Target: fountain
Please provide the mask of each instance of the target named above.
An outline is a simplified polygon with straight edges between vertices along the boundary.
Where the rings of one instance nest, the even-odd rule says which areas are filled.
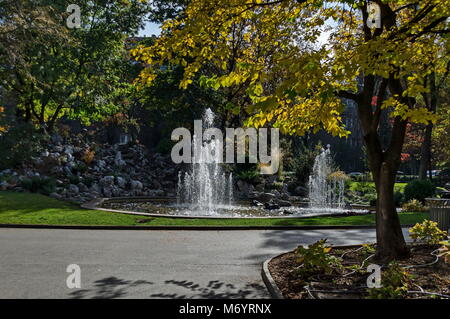
[[[226,173],[223,169],[220,149],[222,142],[211,137],[205,141],[199,138],[194,134],[190,148],[193,152],[189,171],[178,173],[177,202],[170,198],[156,198],[128,200],[120,200],[109,199],[102,204],[103,208],[109,211],[123,212],[130,211],[137,214],[156,216],[195,218],[262,218],[267,217],[280,218],[326,216],[338,216],[348,213],[344,204],[344,180],[340,179],[333,175],[333,166],[329,146],[315,158],[312,174],[309,178],[309,191],[310,199],[309,204],[294,200],[290,201],[291,206],[272,209],[265,209],[261,203],[247,199],[233,200],[233,177],[231,173]],[[213,128],[215,116],[211,109],[207,109],[204,113],[201,127],[204,131]],[[361,210],[351,210],[352,214],[363,214],[369,212]],[[259,193],[263,195],[264,191],[270,190],[264,190]],[[278,198],[274,198],[275,204]]]
[[[216,215],[221,207],[225,205],[231,205],[233,201],[233,182],[232,173],[228,173],[228,179],[220,164],[223,160],[219,157],[223,154],[219,151],[219,147],[222,147],[221,143],[214,139],[203,141],[197,139],[195,134],[192,139],[193,151],[192,163],[190,171],[183,174],[179,172],[178,179],[177,200],[178,204],[189,204],[191,210],[207,215]],[[215,115],[210,108],[205,110],[203,117],[203,130],[213,127]]]
[[[344,208],[345,204],[344,199],[344,180],[331,176],[333,172],[330,145],[327,145],[327,149],[322,149],[321,153],[315,158],[312,174],[309,178],[309,191],[310,207],[323,209],[334,208]]]

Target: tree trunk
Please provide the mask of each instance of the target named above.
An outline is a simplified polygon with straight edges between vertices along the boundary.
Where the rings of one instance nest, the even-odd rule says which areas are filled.
[[[421,157],[419,169],[419,179],[426,179],[427,177],[427,170],[430,170],[431,165],[431,138],[432,134],[433,124],[429,124],[426,128],[423,143],[421,147]]]
[[[410,254],[405,242],[398,214],[397,215],[394,198],[394,186],[397,166],[385,161],[380,166],[379,172],[373,172],[376,177],[375,181],[377,193],[376,224],[377,249],[375,261],[385,263],[392,260],[405,258]]]

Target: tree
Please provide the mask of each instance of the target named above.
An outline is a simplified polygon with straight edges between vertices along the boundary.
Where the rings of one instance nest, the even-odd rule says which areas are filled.
[[[81,28],[69,29],[66,25],[67,14],[66,9],[71,2],[64,0],[53,1],[45,0],[34,1],[26,0],[18,1],[0,0],[0,5],[4,14],[0,23],[0,69],[1,79],[0,85],[10,92],[16,92],[19,97],[18,105],[19,115],[26,121],[32,121],[45,131],[52,131],[56,121],[64,115],[80,119],[84,122],[101,119],[105,115],[113,114],[123,107],[120,103],[116,103],[118,93],[127,89],[132,79],[128,73],[131,61],[124,47],[124,39],[138,30],[142,23],[144,14],[148,11],[146,4],[139,0],[129,1],[113,1],[109,0],[89,1],[78,1],[81,11]]]
[[[416,101],[425,90],[424,80],[441,62],[440,57],[447,55],[448,45],[448,19],[450,11],[446,1],[432,0],[418,4],[413,1],[374,1],[381,10],[380,28],[371,28],[367,22],[369,17],[367,1],[344,1],[230,0],[218,2],[209,0],[192,0],[179,18],[168,20],[164,23],[162,34],[151,47],[137,47],[133,54],[150,66],[141,73],[143,83],[151,83],[155,77],[155,65],[169,62],[186,66],[181,87],[187,87],[203,64],[213,63],[224,71],[229,69],[228,60],[232,53],[230,42],[233,25],[240,24],[244,26],[243,44],[246,48],[233,69],[225,75],[210,79],[219,87],[229,87],[247,83],[246,92],[252,101],[245,108],[251,116],[246,124],[259,127],[269,123],[287,133],[301,135],[311,130],[315,132],[321,128],[335,135],[345,137],[348,133],[340,120],[343,109],[342,98],[356,101],[368,157],[377,192],[377,260],[387,261],[408,255],[394,201],[394,184],[408,122],[429,123],[436,120],[436,115]],[[383,146],[378,132],[381,114],[388,111],[393,118],[390,141]],[[318,46],[317,41],[325,28],[331,31],[330,42]]]

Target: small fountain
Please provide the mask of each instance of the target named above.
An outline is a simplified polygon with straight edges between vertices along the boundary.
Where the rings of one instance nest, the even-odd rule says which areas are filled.
[[[193,149],[193,157],[190,171],[183,174],[179,172],[178,180],[177,201],[180,204],[189,204],[191,210],[208,214],[217,214],[220,207],[226,205],[231,205],[233,201],[233,183],[232,172],[227,177],[220,164],[223,160],[218,157],[222,154],[218,149],[221,145],[217,140],[213,139],[206,141],[199,141],[194,134],[192,141]],[[210,108],[205,110],[203,117],[203,130],[213,127],[215,115]]]
[[[344,181],[345,180],[330,176],[333,172],[332,164],[333,164],[331,156],[330,145],[327,145],[326,150],[322,149],[321,153],[315,158],[312,174],[309,178],[309,190],[310,208],[320,208],[324,209],[331,208],[344,208],[345,204],[344,199]]]

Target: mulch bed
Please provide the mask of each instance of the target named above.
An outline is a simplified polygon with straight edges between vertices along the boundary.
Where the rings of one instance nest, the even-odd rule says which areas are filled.
[[[310,275],[306,278],[299,275],[296,269],[299,265],[295,260],[295,253],[289,252],[281,255],[271,260],[269,264],[269,270],[278,287],[283,294],[284,298],[291,299],[359,299],[368,297],[367,279],[369,275],[365,270],[371,262],[371,254],[359,247],[350,248],[335,248],[329,253],[342,258],[343,266],[360,265],[367,259],[360,271],[355,271],[347,268],[331,275],[321,274]],[[411,255],[408,259],[399,261],[399,265],[405,268],[410,275],[408,283],[408,292],[405,298],[444,298],[450,295],[450,264],[446,263],[440,258],[436,261],[437,257],[431,254],[440,246],[418,245],[410,245]],[[420,267],[419,265],[431,264]]]

